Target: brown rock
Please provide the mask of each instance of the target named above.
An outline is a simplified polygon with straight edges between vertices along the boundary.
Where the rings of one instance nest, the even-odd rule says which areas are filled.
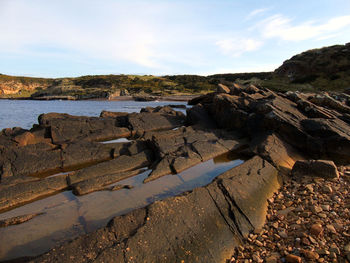
[[[321,236],[323,233],[323,228],[321,224],[313,224],[310,229],[310,234],[314,235],[316,237]]]
[[[296,177],[312,176],[316,177],[331,178],[339,178],[339,174],[336,166],[333,161],[323,160],[305,160],[300,161],[297,161],[294,165],[292,171],[292,175]]]
[[[302,259],[298,256],[292,254],[288,254],[286,257],[286,262],[291,263],[302,263]]]

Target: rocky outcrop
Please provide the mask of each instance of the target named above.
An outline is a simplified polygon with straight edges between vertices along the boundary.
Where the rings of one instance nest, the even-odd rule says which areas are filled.
[[[150,185],[163,176],[178,173],[227,152],[248,156],[248,161],[223,173],[207,185],[176,196],[161,200],[112,219],[107,226],[56,248],[32,260],[32,262],[182,262],[222,262],[231,257],[234,248],[252,233],[263,227],[267,209],[267,201],[291,175],[302,177],[302,172],[320,175],[320,168],[326,176],[338,171],[331,161],[308,161],[308,159],[319,159],[332,160],[337,163],[350,161],[348,151],[350,130],[348,122],[347,97],[324,94],[276,93],[265,88],[226,83],[225,87],[221,86],[218,91],[192,100],[193,107],[187,110],[187,117],[169,107],[146,108],[133,114],[103,112],[100,117],[80,117],[63,114],[48,114],[39,116],[39,125],[29,131],[16,128],[2,131],[0,141],[4,142],[0,157],[1,164],[0,209],[6,209],[58,191],[70,189],[77,195],[84,195],[96,191],[121,189],[120,185],[110,186],[124,179],[140,173],[146,168],[151,170],[143,183]],[[98,141],[127,136],[132,142],[103,144]],[[70,172],[50,177],[56,170]],[[43,158],[47,159],[47,165],[40,165]],[[30,177],[39,175],[46,178]],[[325,98],[323,105],[321,98]]]
[[[239,130],[244,132],[252,138],[256,137],[256,134],[274,133],[286,143],[298,150],[316,159],[323,158],[330,159],[340,162],[349,162],[349,137],[350,132],[347,114],[347,101],[342,100],[340,96],[335,95],[331,97],[327,94],[309,94],[307,95],[275,93],[267,89],[261,88],[257,90],[243,87],[238,88],[237,86],[232,86],[230,94],[222,93],[212,94],[198,98],[189,102],[193,104],[200,104],[217,124],[219,127],[234,130]],[[195,107],[194,112],[198,111]]]
[[[325,89],[334,83],[340,88],[345,89],[349,87],[350,81],[349,77],[350,67],[350,43],[346,43],[348,44],[331,46],[318,49],[313,49],[294,56],[283,63],[280,67],[275,70],[274,75],[275,76],[286,78],[293,83],[308,83]]]
[[[267,208],[267,200],[279,186],[276,169],[261,158],[256,157],[243,164],[221,175],[212,183],[206,187],[196,189],[181,196],[175,197],[160,201],[122,216],[114,218],[107,227],[75,240],[32,260],[32,262],[68,262],[73,259],[77,262],[84,262],[88,260],[98,262],[224,262],[232,252],[232,248],[240,243],[240,239],[248,234],[250,230],[261,227],[265,219],[265,212]]]

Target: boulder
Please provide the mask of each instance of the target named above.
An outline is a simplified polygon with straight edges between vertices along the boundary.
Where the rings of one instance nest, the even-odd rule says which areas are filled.
[[[339,178],[339,174],[336,166],[333,161],[325,160],[300,160],[295,163],[292,170],[292,176],[297,177],[309,176],[316,177],[320,177],[329,179],[332,178]]]

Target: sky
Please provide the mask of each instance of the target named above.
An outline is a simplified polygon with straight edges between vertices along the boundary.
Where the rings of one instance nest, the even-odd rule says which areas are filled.
[[[71,77],[85,75],[112,74],[145,74],[159,75],[190,74],[207,75],[219,73],[256,72],[274,70],[292,56],[309,49],[350,42],[350,0],[281,0],[277,1],[267,0],[132,0],[125,1],[116,0],[0,0],[0,73],[20,76],[55,77]]]

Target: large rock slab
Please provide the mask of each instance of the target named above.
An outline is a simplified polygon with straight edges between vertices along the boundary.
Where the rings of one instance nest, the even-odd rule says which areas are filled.
[[[16,206],[21,205],[25,203],[57,192],[68,188],[67,180],[66,179],[66,175],[59,175],[57,176],[43,179],[34,181],[17,184],[7,187],[0,187],[0,211],[6,209]]]
[[[55,144],[59,144],[66,143],[78,140],[99,141],[123,137],[128,137],[131,135],[129,129],[122,127],[117,127],[117,121],[113,118],[86,117],[82,116],[72,116],[68,114],[52,113],[47,114],[43,114],[39,116],[39,122],[40,126],[49,128],[50,130],[52,141]]]
[[[76,263],[90,261],[97,262],[223,262],[230,257],[235,246],[240,244],[242,237],[255,228],[259,228],[264,221],[267,204],[266,199],[271,197],[274,191],[279,187],[277,169],[257,156],[243,164],[223,174],[207,187],[198,188],[179,196],[156,202],[144,208],[135,210],[125,215],[117,217],[110,221],[108,226],[90,234],[80,237],[30,261],[33,262],[68,262],[73,259]]]
[[[72,185],[82,181],[97,177],[103,176],[109,174],[115,174],[132,170],[148,166],[151,162],[152,158],[152,154],[148,151],[146,151],[130,156],[126,155],[122,155],[114,159],[81,169],[81,170],[68,176],[68,181],[70,185]]]

